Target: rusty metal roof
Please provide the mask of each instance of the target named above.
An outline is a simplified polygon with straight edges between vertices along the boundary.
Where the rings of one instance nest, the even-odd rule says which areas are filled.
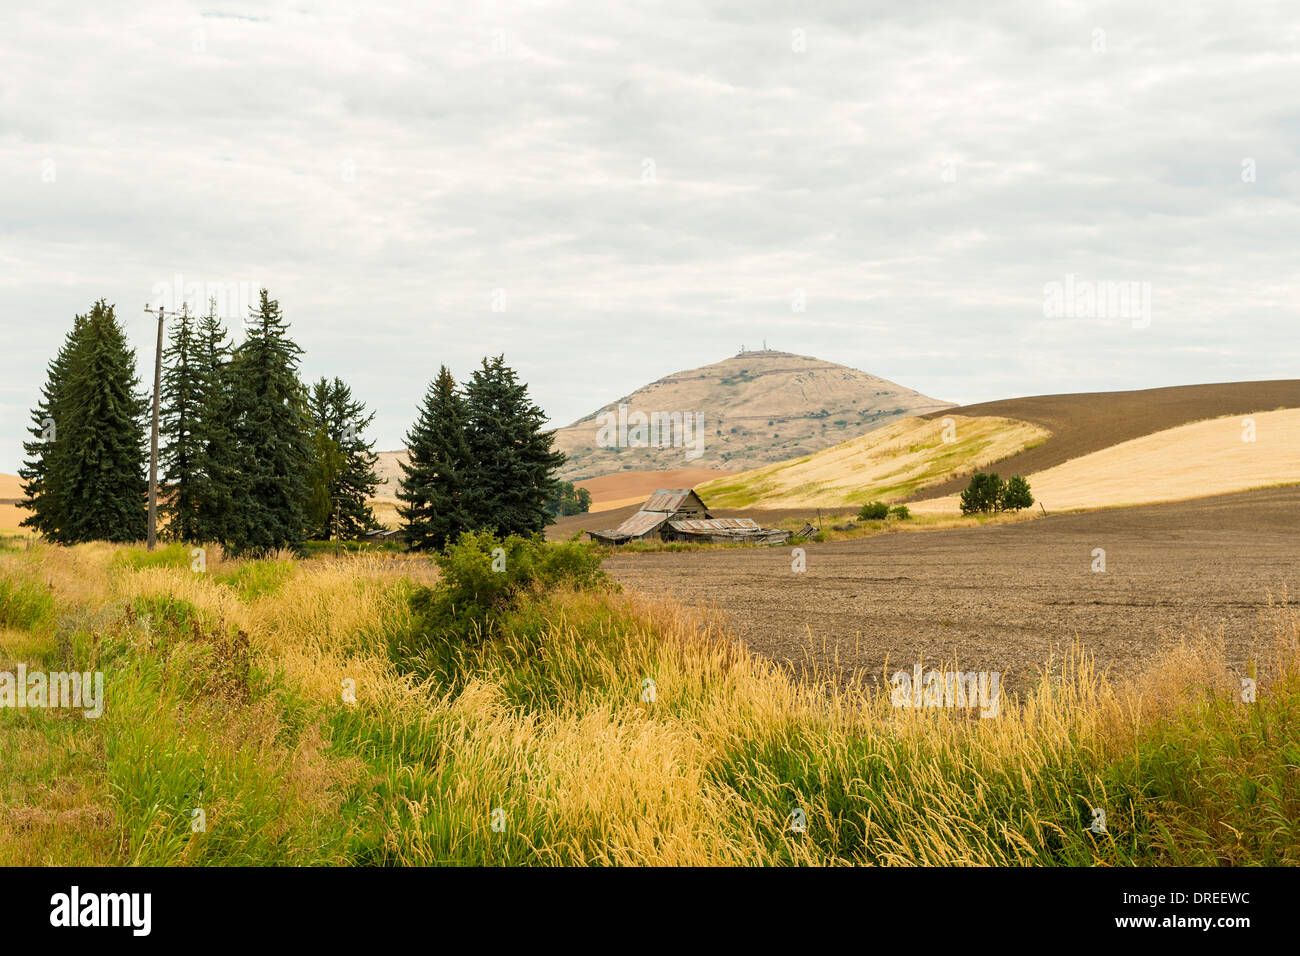
[[[668,523],[675,530],[687,532],[732,531],[738,530],[749,531],[760,530],[760,525],[752,518],[715,518],[713,519],[682,519],[672,520]]]
[[[694,493],[692,489],[657,489],[642,506],[641,512],[655,512],[674,513],[681,509],[689,497],[694,497],[702,509],[703,503]]]
[[[643,510],[625,520],[618,528],[613,530],[611,534],[639,537],[653,531],[669,518],[670,514]]]

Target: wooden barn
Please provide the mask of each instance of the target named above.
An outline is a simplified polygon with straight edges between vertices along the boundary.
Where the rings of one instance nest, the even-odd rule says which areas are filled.
[[[690,489],[661,489],[655,491],[636,513],[615,529],[587,532],[591,540],[614,545],[641,540],[759,543],[782,543],[789,538],[790,532],[777,529],[763,529],[751,518],[713,518],[696,492]]]

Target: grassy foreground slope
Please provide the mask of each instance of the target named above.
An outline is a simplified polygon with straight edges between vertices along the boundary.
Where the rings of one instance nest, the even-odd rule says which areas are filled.
[[[99,670],[105,674],[107,709],[97,721],[72,711],[0,709],[0,864],[837,864],[1274,864],[1300,861],[1300,620],[1290,607],[1263,609],[1260,626],[1271,638],[1274,658],[1260,663],[1258,700],[1247,704],[1213,643],[1194,640],[1125,685],[1103,684],[1084,660],[1068,662],[1020,700],[1004,700],[997,718],[971,720],[963,710],[895,709],[859,683],[828,693],[817,675],[792,676],[732,642],[718,621],[659,599],[605,590],[526,595],[491,641],[466,644],[423,684],[402,673],[388,650],[411,623],[407,569],[367,560],[225,562],[212,555],[206,573],[193,573],[187,550],[87,546],[0,552],[0,669]],[[1089,832],[1093,808],[1106,809],[1106,832]],[[804,811],[806,831],[790,828],[794,810]],[[206,809],[206,828],[196,830],[194,809]]]
[[[1035,496],[1048,511],[1099,508],[1182,500],[1300,482],[1300,409],[1287,409],[1244,416],[1233,416],[1187,424],[1114,445],[1028,476]],[[910,506],[919,514],[957,513],[960,507],[956,495],[917,501]]]
[[[843,506],[879,499],[889,501],[910,495],[918,489],[944,481],[953,474],[967,473],[1046,439],[1049,433],[1037,425],[1003,418],[947,415],[935,419],[909,418],[807,456],[748,471],[702,484],[696,489],[710,507],[725,508],[755,505],[772,507]]]

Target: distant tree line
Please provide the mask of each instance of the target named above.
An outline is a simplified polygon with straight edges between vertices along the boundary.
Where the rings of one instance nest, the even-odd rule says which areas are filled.
[[[363,434],[375,418],[342,380],[321,378],[309,387],[298,378],[300,349],[292,339],[278,303],[264,289],[250,315],[243,343],[233,345],[212,301],[205,316],[192,316],[186,306],[172,322],[163,364],[160,418],[160,531],[165,538],[198,544],[219,543],[234,554],[304,549],[305,540],[355,537],[379,526],[370,504],[378,485],[377,456]],[[47,380],[34,410],[21,474],[30,514],[22,523],[58,543],[141,540],[146,534],[148,396],[140,390],[135,357],[111,306],[100,300],[74,323],[47,369]],[[442,548],[466,529],[533,535],[567,507],[567,493],[553,477],[565,457],[552,449],[553,434],[543,430],[544,416],[502,357],[485,360],[462,390],[444,366],[430,387],[408,439],[410,455],[398,495],[407,538],[412,548]]]
[[[591,494],[586,488],[576,488],[572,482],[558,482],[555,493],[545,506],[547,513],[555,517],[568,516],[589,512],[592,499]]]
[[[372,447],[359,436],[373,418],[340,379],[322,379],[309,390],[298,378],[299,347],[292,341],[278,304],[263,289],[241,345],[233,346],[212,302],[205,316],[192,316],[186,306],[172,323],[164,358],[160,407],[160,531],[165,538],[192,543],[219,543],[232,553],[261,553],[282,548],[301,550],[306,538],[354,534],[378,526],[368,502],[378,484]],[[23,524],[62,544],[91,540],[134,541],[145,537],[148,397],[140,393],[134,357],[112,307],[100,299],[86,316],[77,316],[59,352],[48,368],[47,382],[33,416],[32,441],[23,444],[28,457],[20,471],[31,512]]]

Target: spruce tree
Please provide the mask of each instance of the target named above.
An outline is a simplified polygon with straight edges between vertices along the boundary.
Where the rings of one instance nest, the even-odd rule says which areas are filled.
[[[100,540],[124,542],[141,540],[146,534],[146,462],[144,418],[148,404],[138,391],[134,354],[110,306],[100,299],[87,316],[65,382],[58,396],[57,451],[50,465],[57,471],[57,492],[60,501],[58,526],[47,533],[60,544]]]
[[[336,508],[332,493],[343,466],[344,456],[338,444],[330,437],[328,429],[324,424],[316,424],[312,439],[313,462],[308,484],[308,498],[305,504],[305,515],[309,532],[314,539],[330,540]]]
[[[60,490],[65,472],[57,462],[57,454],[66,445],[58,446],[58,423],[63,413],[65,388],[85,328],[86,316],[76,314],[73,324],[57,354],[47,367],[47,381],[42,390],[41,398],[31,413],[32,427],[28,430],[34,439],[23,444],[25,454],[29,456],[17,472],[23,483],[25,498],[19,506],[33,511],[20,524],[43,534],[50,535],[62,524],[65,516]]]
[[[312,386],[309,408],[315,434],[315,465],[309,517],[312,530],[327,540],[336,537],[355,537],[378,526],[369,501],[374,496],[379,480],[375,468],[379,457],[373,452],[373,443],[365,440],[362,433],[374,421],[374,412],[367,415],[364,402],[353,399],[351,389],[337,377],[331,381],[323,377]]]
[[[207,314],[198,318],[196,323],[194,364],[198,383],[198,402],[194,416],[195,460],[193,471],[195,520],[194,541],[227,543],[230,539],[231,519],[239,476],[232,424],[232,400],[229,367],[231,348],[226,331],[216,313],[216,300],[211,299]]]
[[[474,372],[465,390],[465,405],[468,421],[467,442],[473,467],[472,479],[468,487],[467,505],[475,527],[493,530],[497,533],[529,535],[541,532],[553,519],[546,509],[547,503],[556,495],[557,483],[555,476],[566,457],[553,449],[554,432],[544,430],[545,416],[529,399],[526,385],[518,381],[515,371],[505,365],[503,356],[483,360],[481,368]]]
[[[171,329],[168,348],[164,351],[160,416],[162,484],[165,490],[161,507],[166,519],[165,535],[179,541],[201,542],[198,508],[202,476],[199,471],[201,434],[197,429],[199,413],[204,399],[204,371],[201,365],[201,346],[195,320],[189,313],[188,305],[184,304]]]
[[[399,462],[403,475],[397,495],[400,503],[397,509],[410,547],[417,550],[432,548],[440,550],[461,533],[473,527],[471,516],[465,504],[471,464],[466,432],[467,421],[463,402],[450,371],[443,365],[437,377],[429,386],[421,407],[419,417],[406,438],[410,462]]]
[[[247,339],[235,350],[229,369],[232,426],[237,473],[226,543],[234,553],[264,553],[282,548],[303,551],[305,520],[304,510],[312,461],[311,434],[305,391],[297,377],[299,348],[290,338],[277,301],[270,299],[266,289],[261,290],[258,308],[251,309]]]

